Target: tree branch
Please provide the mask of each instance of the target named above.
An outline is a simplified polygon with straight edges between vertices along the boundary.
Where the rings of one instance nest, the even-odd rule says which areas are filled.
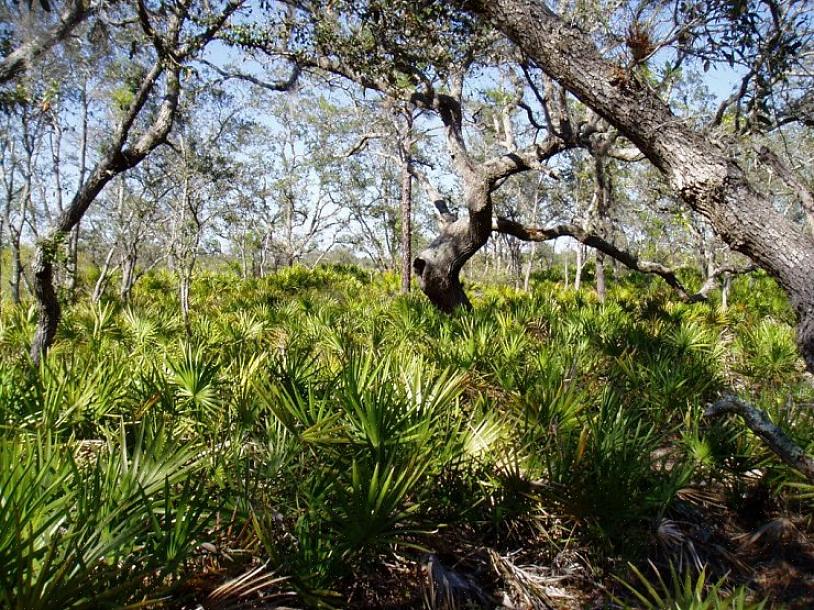
[[[288,78],[271,82],[262,80],[252,75],[235,70],[229,71],[223,69],[206,60],[199,61],[223,77],[224,81],[229,80],[239,80],[247,82],[270,91],[279,92],[289,91],[294,87],[298,80],[301,73],[301,68],[296,62],[292,62],[292,70]]]
[[[734,414],[740,416],[748,428],[753,432],[785,463],[805,476],[808,481],[814,483],[814,460],[779,428],[772,423],[765,412],[733,396],[726,396],[714,403],[708,406],[704,414],[705,417],[712,418],[727,414]]]
[[[814,232],[814,194],[775,153],[765,146],[757,150],[761,162],[773,170],[786,185],[789,188],[799,197],[801,205],[806,214],[809,225]]]
[[[493,231],[510,235],[525,241],[538,242],[547,241],[561,237],[568,236],[617,260],[632,270],[659,276],[671,287],[677,291],[681,299],[691,303],[705,301],[721,275],[745,273],[755,269],[755,264],[745,268],[737,268],[733,266],[723,266],[713,271],[699,291],[691,294],[677,276],[674,270],[657,262],[641,260],[633,254],[623,250],[599,235],[574,224],[564,223],[547,228],[528,227],[517,222],[503,217],[494,217],[493,222]]]
[[[414,167],[414,164],[409,164],[408,169],[411,175],[417,179],[425,188],[433,203],[439,216],[439,221],[442,226],[448,224],[455,222],[458,218],[457,214],[450,211],[446,198],[441,194],[424,173]]]
[[[60,16],[59,23],[51,29],[23,44],[0,60],[0,83],[5,83],[26,69],[26,65],[43,54],[56,44],[66,38],[75,28],[92,14],[96,9],[91,7],[88,0],[70,0]]]

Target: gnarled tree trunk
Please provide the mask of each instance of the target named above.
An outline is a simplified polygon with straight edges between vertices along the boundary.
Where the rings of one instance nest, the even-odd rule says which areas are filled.
[[[775,211],[773,204],[750,184],[738,163],[719,145],[674,115],[666,103],[632,72],[603,58],[590,38],[576,27],[565,22],[541,2],[533,0],[481,0],[464,2],[464,7],[489,19],[524,51],[544,71],[627,137],[659,169],[676,193],[693,209],[708,219],[721,237],[731,248],[746,255],[774,276],[787,293],[798,316],[797,336],[799,349],[810,371],[814,371],[814,241],[797,226]]]
[[[459,218],[450,213],[443,199],[436,198],[435,203],[441,218],[441,227],[439,236],[417,256],[412,265],[422,290],[436,307],[448,314],[458,308],[471,308],[471,304],[464,291],[460,279],[460,272],[465,263],[481,248],[485,245],[492,231],[491,205],[489,185],[484,181],[465,184],[465,195],[469,210],[469,215]]]

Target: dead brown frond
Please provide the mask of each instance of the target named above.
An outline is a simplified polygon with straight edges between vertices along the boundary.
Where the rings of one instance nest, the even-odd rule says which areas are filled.
[[[640,23],[636,21],[629,26],[627,32],[625,41],[631,52],[633,58],[636,63],[641,62],[650,56],[656,48],[649,31]]]
[[[675,562],[680,572],[689,564],[693,566],[699,571],[704,568],[704,564],[690,535],[685,531],[684,524],[671,519],[663,518],[656,529],[656,539],[662,547]]]
[[[768,522],[754,531],[736,537],[736,539],[745,548],[755,548],[768,549],[793,542],[801,543],[805,542],[805,538],[795,525],[789,519],[783,518],[776,518]]]
[[[425,567],[426,577],[424,583],[423,592],[425,607],[431,610],[458,610],[459,608],[492,607],[490,596],[468,576],[453,569],[445,567],[437,556],[430,554]]]
[[[489,548],[488,554],[493,567],[505,584],[511,588],[516,606],[533,610],[551,610],[555,607],[551,599],[551,594],[561,597],[570,597],[565,590],[554,586],[561,579],[546,577],[536,573],[527,567],[516,566],[508,557],[504,557]]]
[[[726,501],[719,489],[715,490],[698,487],[686,487],[679,490],[676,495],[680,499],[705,508],[713,508],[717,510],[722,511],[726,509]]]
[[[262,603],[263,607],[283,610],[288,607],[282,605],[285,600],[290,600],[295,594],[291,591],[280,590],[280,585],[286,582],[289,578],[277,576],[272,572],[268,572],[265,565],[261,565],[223,584],[211,592],[203,606],[208,610],[224,610],[237,607],[251,597],[253,602]]]

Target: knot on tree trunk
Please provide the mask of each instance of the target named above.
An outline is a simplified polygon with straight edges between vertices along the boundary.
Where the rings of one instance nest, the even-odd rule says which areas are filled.
[[[429,257],[423,257],[427,250],[413,261],[413,269],[421,289],[430,300],[439,310],[449,314],[460,308],[471,309],[471,304],[466,295],[461,284],[458,270],[451,265],[446,265]]]

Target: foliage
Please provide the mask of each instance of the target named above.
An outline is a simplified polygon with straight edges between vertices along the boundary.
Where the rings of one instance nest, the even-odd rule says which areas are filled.
[[[625,608],[635,607],[643,610],[762,610],[766,607],[766,602],[749,602],[749,590],[742,587],[737,588],[728,594],[723,591],[724,580],[709,584],[705,570],[701,570],[695,577],[689,570],[681,576],[674,567],[671,563],[667,581],[658,570],[653,569],[654,579],[649,578],[634,566],[630,566],[637,582],[633,583],[621,581],[624,586],[636,599],[636,606],[624,604]]]
[[[214,272],[195,277],[191,290],[198,312],[187,335],[162,272],[145,277],[126,306],[74,304],[47,363],[34,370],[22,355],[32,327],[28,307],[5,307],[0,315],[0,504],[0,553],[3,605],[11,608],[120,606],[181,592],[183,583],[213,560],[246,577],[235,590],[249,589],[250,579],[284,598],[295,592],[304,605],[337,605],[346,582],[397,556],[417,558],[443,547],[447,531],[472,530],[490,544],[504,544],[529,531],[544,532],[555,549],[557,532],[564,526],[592,560],[611,567],[620,558],[639,561],[651,545],[659,522],[673,512],[686,487],[734,477],[768,461],[764,448],[732,422],[710,425],[701,419],[702,406],[729,382],[758,385],[771,414],[804,446],[814,443],[809,420],[797,405],[811,399],[796,359],[788,354],[789,326],[751,312],[730,319],[714,315],[713,304],[676,304],[654,289],[644,297],[622,281],[611,288],[607,304],[546,282],[528,294],[497,285],[479,287],[474,312],[444,318],[418,295],[393,297],[391,280],[353,267],[294,268],[267,277],[240,281]],[[636,588],[651,605],[694,596],[695,582]],[[771,464],[771,483],[780,495],[806,500],[798,478],[781,465]],[[724,607],[720,582],[690,608]],[[244,548],[252,560],[211,549]],[[767,303],[775,287],[763,286]]]

